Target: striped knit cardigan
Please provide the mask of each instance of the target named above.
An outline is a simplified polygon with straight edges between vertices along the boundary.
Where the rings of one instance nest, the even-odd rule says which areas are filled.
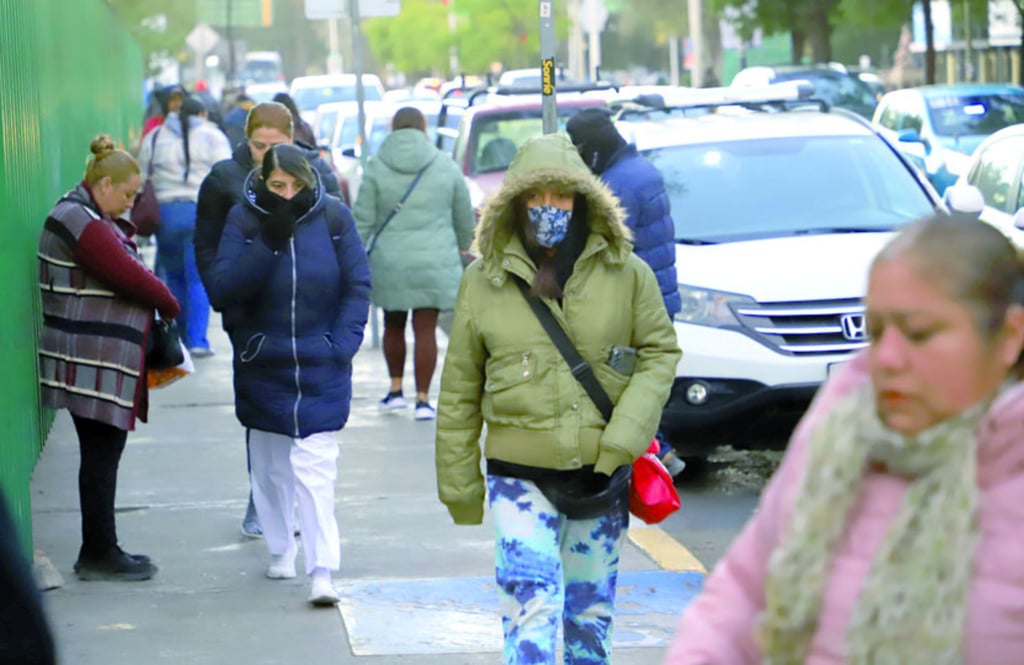
[[[84,182],[59,201],[46,220],[39,242],[39,282],[42,298],[43,324],[39,340],[39,376],[43,406],[57,409],[66,408],[74,415],[97,420],[125,430],[134,430],[136,416],[145,422],[148,405],[144,363],[145,343],[157,308],[170,319],[178,313],[177,302],[163,283],[143,264],[136,246],[127,233],[96,204]]]

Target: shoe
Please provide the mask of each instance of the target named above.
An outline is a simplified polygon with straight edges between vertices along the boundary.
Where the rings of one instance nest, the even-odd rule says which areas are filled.
[[[190,355],[193,359],[198,358],[202,358],[209,357],[215,355],[215,351],[211,348],[205,347],[192,347],[188,349]]]
[[[116,546],[106,556],[99,558],[79,557],[73,568],[78,578],[83,581],[141,581],[149,579],[155,575],[158,569],[149,559],[146,555],[129,555]]]
[[[407,407],[402,391],[391,391],[378,403],[378,410],[384,412],[403,409]]]
[[[242,535],[248,538],[255,539],[263,538],[263,534],[261,526],[255,516],[252,520],[248,519],[243,522],[240,528]]]
[[[415,420],[425,421],[426,420],[432,420],[436,419],[436,411],[427,401],[417,401],[415,407]]]
[[[309,601],[312,605],[320,607],[327,607],[336,605],[341,598],[333,586],[332,580],[329,575],[323,577],[314,575],[310,591]]]
[[[295,553],[290,554],[272,555],[271,562],[266,572],[266,577],[273,579],[291,579],[296,577],[295,560]]]

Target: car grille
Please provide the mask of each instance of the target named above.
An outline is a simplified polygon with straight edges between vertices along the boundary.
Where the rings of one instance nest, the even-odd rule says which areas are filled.
[[[868,343],[864,321],[864,306],[859,299],[786,303],[759,303],[755,305],[736,307],[735,312],[743,325],[759,340],[778,351],[793,355],[815,355],[848,353],[865,347]]]

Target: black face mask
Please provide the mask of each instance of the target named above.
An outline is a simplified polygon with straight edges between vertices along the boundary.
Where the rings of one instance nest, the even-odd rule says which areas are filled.
[[[298,217],[304,214],[311,208],[315,201],[315,195],[312,189],[306,188],[299,192],[289,200],[269,190],[264,182],[260,181],[255,188],[256,202],[259,206],[272,214],[290,212]]]

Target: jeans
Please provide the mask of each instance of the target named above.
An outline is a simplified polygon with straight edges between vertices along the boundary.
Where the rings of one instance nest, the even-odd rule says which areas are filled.
[[[210,303],[199,275],[193,242],[195,229],[196,203],[189,201],[175,201],[159,205],[161,221],[157,236],[157,260],[169,288],[181,306],[181,313],[178,318],[179,327],[183,332],[183,341],[189,349],[209,349],[210,345],[207,336],[207,331],[210,314]]]
[[[117,546],[117,538],[115,520],[115,500],[119,462],[127,439],[127,431],[99,421],[72,415],[79,441],[80,453],[80,464],[78,480],[81,516],[82,542],[79,558],[101,559]]]
[[[489,505],[496,531],[496,574],[505,640],[503,665],[546,664],[555,663],[558,624],[561,620],[564,637],[564,664],[569,665],[604,665],[611,662],[612,628],[620,549],[629,518],[624,510],[587,520],[570,520],[558,512],[532,481],[489,475],[487,479]]]

